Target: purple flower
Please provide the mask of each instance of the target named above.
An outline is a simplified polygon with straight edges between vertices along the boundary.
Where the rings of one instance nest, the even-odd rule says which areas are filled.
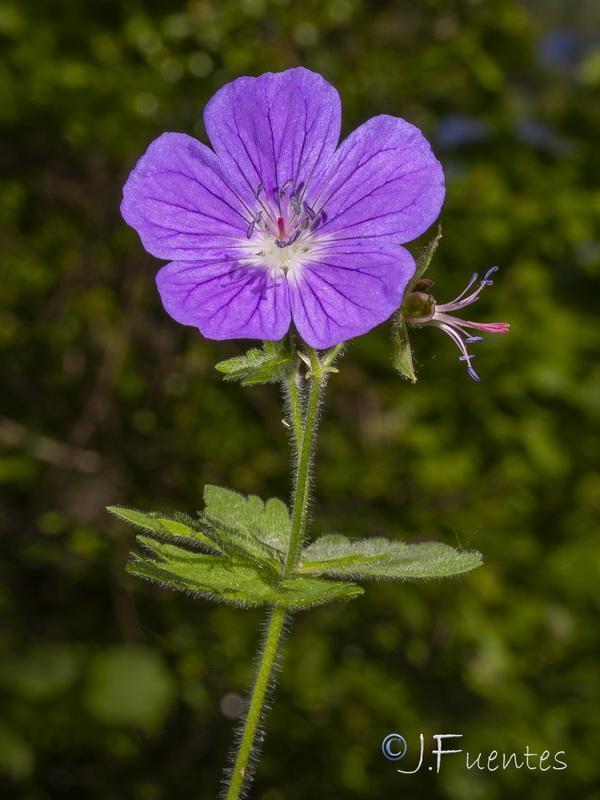
[[[159,271],[156,281],[166,310],[177,322],[198,327],[205,336],[215,339],[244,338],[282,339],[293,321],[301,337],[314,348],[326,348],[366,332],[397,311],[416,264],[402,245],[423,233],[438,216],[444,196],[443,171],[419,130],[402,119],[383,115],[371,119],[338,145],[341,121],[340,99],[335,89],[318,74],[299,68],[255,78],[243,77],[221,88],[205,108],[204,121],[213,150],[185,134],[165,133],[151,145],[132,172],[123,190],[122,217],[138,232],[147,251],[170,262]]]
[[[469,375],[476,381],[480,380],[471,363],[474,356],[468,352],[466,345],[482,341],[483,337],[469,334],[469,329],[495,333],[509,332],[510,324],[497,322],[493,323],[481,323],[464,320],[454,317],[453,313],[476,301],[484,287],[494,285],[491,276],[499,267],[493,267],[486,273],[476,289],[469,293],[478,279],[478,273],[473,274],[465,289],[451,302],[444,304],[437,304],[431,295],[423,291],[414,291],[407,296],[402,309],[404,321],[410,325],[418,327],[429,325],[437,327],[449,335],[458,347],[461,353],[460,360],[466,362]],[[430,279],[420,279],[414,288],[429,290],[434,284]]]

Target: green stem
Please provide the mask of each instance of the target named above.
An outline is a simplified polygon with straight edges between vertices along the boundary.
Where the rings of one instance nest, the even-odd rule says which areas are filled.
[[[295,456],[297,457],[300,449],[303,436],[303,417],[298,382],[300,378],[298,374],[293,374],[288,377],[284,383],[284,392],[286,400],[286,409],[290,421],[294,439],[294,444]]]
[[[310,371],[310,391],[304,415],[296,376],[290,377],[285,385],[286,398],[296,446],[296,470],[293,497],[291,532],[288,553],[282,569],[282,577],[288,576],[298,564],[306,531],[311,481],[311,469],[317,429],[319,404],[331,365],[344,345],[340,345],[331,349],[321,361],[316,351],[309,347]],[[239,746],[227,793],[226,800],[238,800],[246,779],[246,775],[274,666],[280,646],[286,612],[284,608],[276,607],[271,610],[263,647]]]
[[[237,800],[243,787],[249,761],[261,716],[266,694],[277,655],[286,614],[285,608],[277,607],[271,611],[266,634],[250,702],[244,724],[243,731],[235,763],[231,775],[226,800]]]
[[[292,521],[289,549],[283,571],[283,575],[289,575],[297,565],[304,539],[306,529],[311,480],[310,476],[318,419],[318,409],[327,374],[323,368],[316,352],[310,347],[309,352],[311,371],[311,383],[304,421],[302,436],[298,446],[295,488],[293,498]]]

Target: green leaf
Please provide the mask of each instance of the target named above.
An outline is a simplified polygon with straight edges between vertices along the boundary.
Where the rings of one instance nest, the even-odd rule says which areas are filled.
[[[177,539],[190,540],[196,543],[206,545],[220,552],[226,552],[215,540],[202,532],[200,523],[180,512],[175,512],[176,519],[170,518],[159,512],[144,512],[129,508],[114,506],[106,508],[110,513],[141,529],[158,534],[162,537],[176,537]]]
[[[280,500],[272,498],[265,502],[260,497],[252,495],[245,496],[230,489],[209,485],[204,488],[205,507],[202,518],[218,529],[235,530],[238,534],[245,535],[257,540],[271,550],[276,550],[283,558],[287,553],[291,531],[291,522],[287,506]]]
[[[204,546],[221,554],[227,554],[235,558],[259,563],[266,568],[278,572],[285,558],[290,532],[290,521],[286,506],[280,500],[272,499],[265,503],[256,496],[246,497],[230,490],[210,486],[205,488],[206,510],[199,513],[199,519],[194,519],[180,512],[175,512],[174,519],[158,512],[143,512],[133,509],[117,507],[109,507],[110,512],[133,525],[162,538],[173,538]]]
[[[350,583],[340,583],[299,575],[283,578],[248,562],[242,562],[226,557],[209,555],[185,550],[176,546],[157,542],[149,537],[139,536],[138,540],[158,556],[160,561],[140,555],[135,555],[134,560],[128,564],[128,571],[137,576],[157,581],[170,587],[198,593],[206,598],[247,606],[266,604],[298,609],[351,597],[363,593],[360,587]]]
[[[404,579],[447,577],[466,573],[482,563],[482,555],[475,551],[460,551],[442,543],[425,543],[409,544],[377,538],[352,541],[338,534],[321,537],[305,549],[298,571],[307,574],[320,576],[324,575],[338,577],[348,576],[357,579],[379,578]]]
[[[225,380],[239,380],[244,385],[262,384],[281,380],[290,374],[296,367],[298,363],[298,357],[290,348],[289,341],[287,337],[278,341],[264,341],[261,349],[251,348],[245,355],[228,359],[216,365],[216,369],[225,374]]]
[[[244,496],[231,490],[208,485],[205,489],[205,508],[195,520],[180,512],[176,512],[173,518],[157,512],[143,512],[128,508],[110,507],[109,512],[161,539],[168,538],[208,547],[210,551],[228,555],[238,561],[248,561],[278,576],[286,556],[291,530],[291,525],[287,508],[283,502],[273,498],[266,502],[255,496]]]
[[[334,582],[298,575],[292,575],[284,580],[281,585],[283,593],[282,599],[279,604],[294,608],[306,608],[311,606],[320,605],[339,600],[349,599],[364,593],[364,588],[349,582]]]

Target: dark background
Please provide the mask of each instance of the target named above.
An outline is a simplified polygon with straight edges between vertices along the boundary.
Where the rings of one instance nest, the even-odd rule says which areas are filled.
[[[329,385],[319,449],[313,531],[437,540],[483,551],[487,563],[465,579],[417,584],[377,583],[361,598],[298,615],[287,648],[252,798],[256,800],[438,798],[442,800],[600,798],[599,659],[598,420],[600,405],[598,309],[600,190],[600,8],[596,0],[423,0],[308,0],[192,0],[188,4],[142,0],[4,0],[0,9],[0,402],[1,562],[0,573],[0,796],[33,799],[153,800],[215,797],[261,626],[262,613],[211,605],[132,579],[123,572],[134,533],[103,510],[109,503],[194,513],[207,482],[285,500],[291,482],[277,386],[246,389],[223,383],[213,364],[243,351],[241,342],[213,343],[166,317],[153,283],[158,265],[119,216],[120,189],[138,156],[165,129],[204,137],[201,109],[219,86],[238,77],[303,65],[323,74],[342,94],[345,134],[376,113],[399,115],[422,128],[444,166],[449,191],[441,219],[445,235],[429,274],[441,303],[455,297],[473,272],[500,265],[495,282],[471,312],[476,319],[511,322],[511,333],[475,345],[481,384],[471,381],[450,339],[430,328],[413,337],[420,377],[415,387],[392,372],[387,325],[355,341]],[[420,732],[431,750],[434,733],[461,733],[464,751],[518,753],[566,752],[567,770],[465,768],[464,755],[445,757],[441,771],[402,776],[395,769],[415,767]],[[397,765],[383,758],[380,741],[391,731],[405,735],[411,752]]]

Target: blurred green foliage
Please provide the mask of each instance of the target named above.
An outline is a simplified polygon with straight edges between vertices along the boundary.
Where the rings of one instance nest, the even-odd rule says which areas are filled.
[[[224,385],[213,364],[242,352],[243,342],[213,343],[171,321],[163,311],[152,281],[157,265],[119,217],[120,186],[150,141],[166,129],[203,136],[202,107],[218,87],[239,76],[303,65],[320,72],[341,91],[345,134],[376,113],[399,115],[422,127],[445,167],[449,194],[441,219],[444,235],[429,274],[441,303],[455,296],[473,272],[502,267],[476,309],[477,319],[510,321],[512,333],[477,344],[480,385],[470,381],[449,339],[432,329],[414,336],[419,382],[413,387],[391,370],[389,332],[384,325],[354,343],[330,383],[322,427],[313,531],[442,541],[482,550],[487,564],[465,579],[422,585],[377,585],[358,600],[298,615],[286,656],[252,797],[258,800],[424,797],[442,800],[600,798],[599,545],[598,535],[600,385],[598,303],[600,260],[600,8],[595,0],[242,0],[132,0],[79,3],[72,0],[4,0],[0,9],[0,220],[1,482],[0,791],[2,798],[132,800],[215,796],[258,635],[261,613],[216,607],[133,580],[123,571],[133,534],[103,511],[109,503],[194,513],[206,483],[286,499],[289,489],[287,445],[276,388]],[[567,770],[467,770],[461,757],[446,757],[441,772],[403,776],[381,755],[381,739],[395,730],[406,737],[413,756],[421,733],[462,733],[470,753],[566,751]]]

